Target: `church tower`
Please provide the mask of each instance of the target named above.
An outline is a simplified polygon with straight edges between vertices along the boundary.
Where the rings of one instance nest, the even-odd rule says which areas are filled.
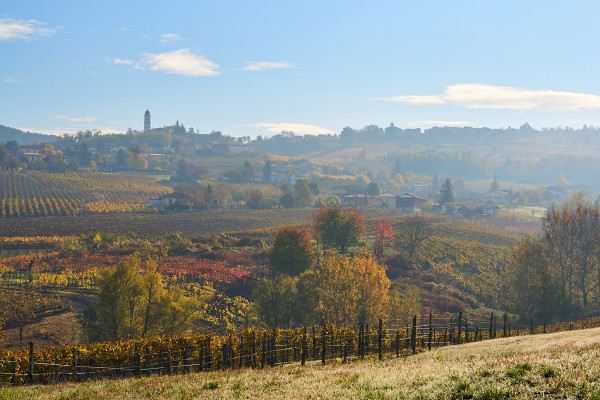
[[[144,132],[147,132],[151,130],[151,120],[150,113],[147,109],[144,115]]]

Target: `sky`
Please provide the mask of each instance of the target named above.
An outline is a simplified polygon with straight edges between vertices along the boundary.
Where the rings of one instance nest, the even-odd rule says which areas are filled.
[[[600,82],[598,78],[600,25],[597,21],[600,3],[593,1],[336,1],[169,1],[5,1],[0,7],[0,124],[36,132],[59,134],[99,128],[103,133],[143,129],[143,113],[150,109],[153,128],[180,123],[206,134],[215,129],[232,136],[269,136],[285,130],[300,133],[339,133],[346,126],[357,128],[372,124],[407,128],[439,126],[517,127],[528,121],[535,128],[565,126],[600,125]]]

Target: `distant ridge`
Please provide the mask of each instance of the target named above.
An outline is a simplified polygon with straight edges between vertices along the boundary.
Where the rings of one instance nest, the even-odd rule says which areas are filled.
[[[8,141],[13,140],[17,141],[18,144],[23,145],[28,145],[36,143],[34,142],[49,143],[54,142],[56,137],[52,135],[41,134],[37,133],[27,132],[17,129],[1,125],[0,124],[0,142],[5,143]]]

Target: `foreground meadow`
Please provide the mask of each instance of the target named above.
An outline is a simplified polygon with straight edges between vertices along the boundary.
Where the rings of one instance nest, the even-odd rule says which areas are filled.
[[[303,399],[500,399],[516,398],[520,399],[545,398],[600,399],[600,328],[541,335],[515,337],[442,348],[405,358],[353,362],[345,365],[335,364],[323,366],[292,366],[269,368],[262,370],[245,370],[79,383],[44,386],[33,386],[3,389],[0,394],[1,399],[192,399],[199,398],[222,399],[238,398]]]

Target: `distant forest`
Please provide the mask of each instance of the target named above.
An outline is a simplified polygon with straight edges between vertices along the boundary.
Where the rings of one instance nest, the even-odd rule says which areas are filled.
[[[436,173],[454,178],[481,179],[497,175],[499,179],[543,185],[554,185],[559,178],[571,182],[599,187],[600,165],[600,128],[585,125],[582,129],[562,128],[534,129],[526,123],[518,128],[501,129],[462,127],[435,127],[428,129],[403,129],[390,124],[386,129],[372,124],[359,129],[346,127],[337,135],[297,135],[293,132],[284,132],[268,137],[259,136],[253,140],[246,136],[238,138],[213,131],[208,135],[199,135],[197,130],[185,128],[179,124],[175,126],[178,130],[170,134],[163,132],[132,132],[106,135],[88,131],[71,136],[65,135],[58,137],[26,132],[0,125],[0,143],[15,140],[20,144],[31,144],[35,142],[48,142],[72,147],[87,143],[89,147],[122,146],[131,149],[142,149],[146,146],[168,146],[176,151],[183,144],[193,144],[210,142],[244,145],[264,153],[318,160],[338,166],[341,174],[369,172],[376,175],[384,169],[386,173],[403,173],[407,172],[432,176]],[[363,150],[361,156],[350,152],[343,156],[343,162],[339,163],[339,153],[353,149]]]

